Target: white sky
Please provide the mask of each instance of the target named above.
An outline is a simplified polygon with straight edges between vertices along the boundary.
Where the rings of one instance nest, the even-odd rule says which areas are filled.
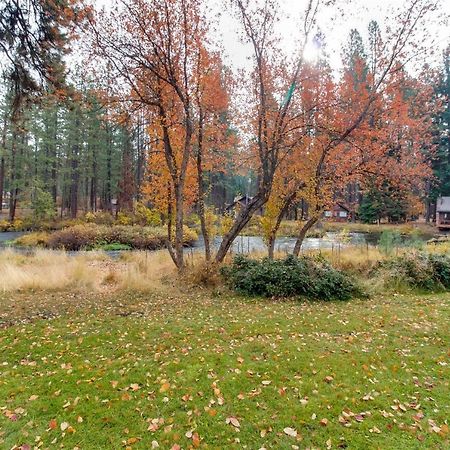
[[[351,29],[356,27],[365,39],[369,21],[376,20],[379,24],[382,31],[392,20],[397,10],[406,8],[410,2],[406,0],[337,0],[333,7],[322,7],[317,17],[317,23],[321,30],[326,36],[327,51],[333,68],[339,68],[341,59],[341,45],[347,41]],[[249,45],[244,45],[240,42],[239,35],[241,28],[228,7],[226,0],[207,0],[211,16],[218,18],[219,26],[215,36],[222,41],[225,52],[225,62],[229,65],[236,68],[244,68],[248,65],[247,59],[251,54],[251,49]],[[279,31],[282,36],[285,51],[292,52],[296,51],[295,39],[299,37],[297,24],[301,24],[301,17],[308,0],[279,0],[283,15],[287,15],[279,22]],[[434,38],[439,48],[439,63],[442,59],[442,52],[445,47],[450,44],[450,0],[441,0],[441,18],[437,19],[437,14],[429,16],[424,24],[423,40],[430,40]]]
[[[393,19],[398,11],[406,9],[412,0],[335,0],[334,6],[328,7],[322,5],[317,18],[317,25],[326,36],[327,52],[330,58],[331,66],[336,69],[340,68],[341,58],[341,47],[347,40],[351,29],[356,28],[365,39],[368,25],[371,20],[377,20],[382,31],[389,24],[394,24]],[[205,0],[207,14],[212,18],[217,20],[217,28],[214,33],[214,39],[223,44],[225,64],[235,69],[249,67],[248,59],[251,55],[251,47],[242,43],[239,37],[242,30],[230,7],[230,0]],[[423,27],[423,41],[435,42],[434,47],[438,47],[438,58],[433,61],[426,61],[434,64],[442,62],[442,52],[450,43],[450,0],[436,0],[441,2],[438,14],[428,15]],[[294,41],[299,38],[298,27],[301,23],[301,18],[308,0],[278,0],[281,10],[282,18],[278,25],[278,31],[282,38],[284,50],[287,54],[294,52],[298,47]],[[96,7],[110,6],[113,1],[107,0],[91,0]],[[264,0],[249,0],[251,4],[260,3]],[[429,59],[429,54],[423,57]],[[323,4],[327,0],[320,0]]]

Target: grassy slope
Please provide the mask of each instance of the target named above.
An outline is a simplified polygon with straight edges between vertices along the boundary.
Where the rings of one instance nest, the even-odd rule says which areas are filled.
[[[92,297],[67,294],[10,294],[0,300],[0,322],[10,325],[0,330],[0,448],[23,444],[37,445],[42,441],[42,448],[54,448],[109,449],[116,448],[150,449],[154,440],[165,450],[177,443],[185,450],[198,443],[184,434],[194,429],[200,437],[200,448],[266,448],[287,449],[304,447],[370,449],[449,448],[449,435],[445,419],[449,417],[448,325],[450,317],[449,294],[423,297],[401,295],[346,303],[306,303],[251,300],[189,292],[182,295],[160,294],[98,294]],[[338,422],[343,411],[371,415],[348,417],[348,428]],[[239,419],[240,429],[225,422],[230,415]],[[298,431],[297,437],[289,436],[282,431],[287,426]],[[51,320],[35,319],[44,313],[55,318]],[[60,425],[65,422],[70,425],[63,433]],[[439,427],[431,431],[429,419]]]

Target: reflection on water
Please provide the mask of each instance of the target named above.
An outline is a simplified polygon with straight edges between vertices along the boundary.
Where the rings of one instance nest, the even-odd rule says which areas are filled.
[[[302,250],[317,249],[326,249],[335,248],[336,246],[361,245],[376,243],[367,234],[361,233],[347,233],[344,238],[340,233],[326,233],[324,237],[318,238],[305,238],[302,246]],[[232,253],[246,253],[263,252],[267,251],[267,247],[260,236],[238,236],[234,242],[232,248]],[[278,237],[275,242],[275,251],[283,253],[290,253],[295,246],[296,238],[290,237]],[[204,249],[204,243],[201,237],[195,245],[195,249]],[[220,245],[221,237],[216,237],[213,245],[216,249]]]

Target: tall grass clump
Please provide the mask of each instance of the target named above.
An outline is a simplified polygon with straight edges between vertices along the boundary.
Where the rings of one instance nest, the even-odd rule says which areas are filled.
[[[119,261],[122,265],[120,270],[116,270],[115,275],[117,286],[119,290],[143,291],[161,290],[164,286],[164,282],[174,277],[176,273],[176,269],[167,251],[162,250],[153,252],[139,251],[127,252],[122,254]]]
[[[424,291],[450,290],[450,256],[442,254],[432,254],[420,252],[413,252],[411,253],[405,253],[400,257],[396,257],[388,259],[380,263],[376,271],[377,276],[382,278],[386,287],[399,290],[404,289],[416,289]]]
[[[401,243],[401,235],[399,231],[395,230],[384,230],[381,234],[378,244],[380,251],[387,255],[391,255],[396,249],[397,253]]]
[[[47,291],[69,289],[77,291],[85,289],[97,289],[102,279],[102,272],[88,263],[93,259],[82,255],[78,257],[70,257],[63,252],[55,252],[43,250],[38,250],[34,255],[21,255],[9,250],[0,253],[0,291],[5,292],[27,290],[38,290]]]

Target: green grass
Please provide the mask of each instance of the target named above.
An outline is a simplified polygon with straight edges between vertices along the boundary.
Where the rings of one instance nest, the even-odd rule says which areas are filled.
[[[176,443],[183,449],[193,448],[198,443],[185,435],[191,431],[200,437],[199,448],[222,449],[297,448],[400,449],[449,448],[448,426],[449,408],[448,332],[450,295],[410,296],[396,295],[367,300],[332,303],[259,300],[190,291],[180,294],[171,291],[157,294],[92,294],[78,297],[68,293],[23,293],[4,295],[0,300],[0,376],[0,448],[10,448],[26,444],[43,448],[118,449],[150,449],[154,440],[163,449],[171,449]],[[288,436],[283,430],[287,427],[296,429],[297,437]],[[226,423],[229,417],[237,418],[240,428]]]

